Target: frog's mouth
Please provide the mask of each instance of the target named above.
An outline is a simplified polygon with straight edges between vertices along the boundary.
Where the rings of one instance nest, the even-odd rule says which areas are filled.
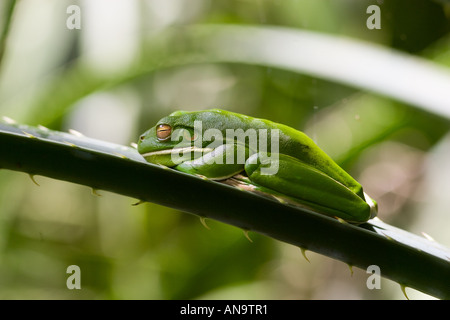
[[[204,154],[212,151],[212,148],[201,148],[193,146],[185,147],[167,149],[154,151],[142,154],[146,161],[156,164],[160,164],[171,167],[175,166],[183,162],[192,160],[196,159],[200,157]]]

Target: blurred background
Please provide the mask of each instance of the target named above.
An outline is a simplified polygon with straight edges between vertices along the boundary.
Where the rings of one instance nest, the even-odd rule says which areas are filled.
[[[40,124],[55,130],[74,129],[90,137],[128,145],[159,119],[173,111],[220,108],[286,124],[305,132],[364,186],[366,192],[379,202],[379,217],[386,222],[417,234],[424,232],[443,245],[450,246],[450,196],[450,141],[448,117],[343,84],[302,73],[254,64],[196,61],[189,50],[179,44],[184,42],[182,31],[178,37],[165,37],[166,32],[200,24],[275,26],[345,37],[418,56],[448,70],[450,63],[450,5],[448,1],[412,0],[359,1],[353,0],[106,0],[86,1],[64,0],[24,0],[18,1],[1,0],[0,7],[0,115],[31,125]],[[213,221],[207,221],[211,231],[204,228],[197,217],[150,203],[134,206],[135,199],[100,191],[101,197],[94,196],[87,187],[37,176],[38,187],[23,173],[0,170],[0,299],[385,299],[405,299],[397,283],[383,279],[380,290],[369,290],[366,285],[367,272],[355,268],[351,277],[348,265],[308,251],[309,264],[297,248],[251,232],[252,244],[247,240],[240,229]],[[77,264],[81,269],[81,290],[68,290],[66,268]],[[366,26],[368,5],[378,5],[381,11],[381,29],[370,30]],[[431,297],[407,288],[410,299],[426,299]]]

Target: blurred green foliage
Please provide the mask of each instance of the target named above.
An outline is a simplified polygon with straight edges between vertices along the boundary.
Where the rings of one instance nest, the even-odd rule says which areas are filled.
[[[437,240],[449,246],[450,240],[446,234],[450,218],[433,215],[436,201],[446,201],[439,208],[446,208],[449,199],[434,197],[430,208],[430,186],[447,184],[429,178],[436,150],[448,147],[448,120],[410,106],[343,85],[304,74],[260,66],[202,63],[183,50],[183,37],[177,42],[166,42],[158,37],[169,28],[207,23],[274,25],[321,32],[363,40],[423,57],[445,66],[450,66],[450,5],[444,2],[423,0],[343,1],[319,0],[246,0],[94,1],[22,1],[12,6],[16,1],[4,1],[0,7],[0,36],[0,51],[4,42],[5,51],[0,63],[0,114],[28,124],[40,124],[62,131],[72,128],[92,137],[123,144],[131,142],[160,118],[177,109],[193,110],[217,107],[283,123],[307,132],[327,152],[362,182],[367,192],[380,202],[380,218],[414,230],[426,226]],[[305,261],[297,248],[251,233],[252,244],[245,238],[241,230],[209,220],[209,231],[195,217],[153,204],[132,205],[135,200],[100,191],[101,197],[93,196],[88,188],[36,176],[39,188],[26,175],[0,170],[0,298],[5,299],[270,299],[397,298],[402,296],[396,284],[384,281],[381,290],[367,290],[365,270],[357,270],[351,279],[346,265],[309,252],[310,264]],[[381,30],[368,30],[366,8],[373,3],[381,7]],[[66,267],[74,264],[81,268],[81,290],[68,290]],[[68,5],[81,7],[81,29],[69,30],[66,25]],[[438,151],[438,157],[449,157],[448,152]]]

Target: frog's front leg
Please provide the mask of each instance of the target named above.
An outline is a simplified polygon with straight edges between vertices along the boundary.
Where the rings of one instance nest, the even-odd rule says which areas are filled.
[[[249,155],[249,150],[243,145],[230,143],[221,145],[211,151],[204,154],[200,157],[193,160],[183,162],[175,167],[176,170],[192,174],[204,176],[204,177],[215,180],[221,180],[229,178],[243,171],[245,162]]]
[[[327,215],[338,217],[350,222],[358,223],[365,222],[374,215],[374,211],[369,204],[351,190],[324,173],[301,161],[288,155],[278,154],[271,154],[270,157],[262,153],[257,153],[249,157],[245,166],[245,170],[250,180],[256,184],[287,196],[296,200],[302,204],[308,206],[314,210]],[[272,167],[278,168],[277,172],[270,174],[263,174],[262,169]],[[277,161],[274,166],[273,161]]]

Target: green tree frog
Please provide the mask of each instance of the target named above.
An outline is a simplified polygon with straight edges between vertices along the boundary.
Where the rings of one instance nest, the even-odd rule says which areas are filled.
[[[270,194],[277,198],[286,198],[309,208],[317,212],[353,223],[362,223],[377,215],[377,203],[364,193],[361,185],[340,167],[305,134],[288,126],[270,121],[218,109],[199,111],[177,111],[162,119],[153,127],[140,136],[138,144],[138,151],[148,162],[174,168],[179,171],[200,176],[214,180],[222,180],[238,177],[257,190]]]

